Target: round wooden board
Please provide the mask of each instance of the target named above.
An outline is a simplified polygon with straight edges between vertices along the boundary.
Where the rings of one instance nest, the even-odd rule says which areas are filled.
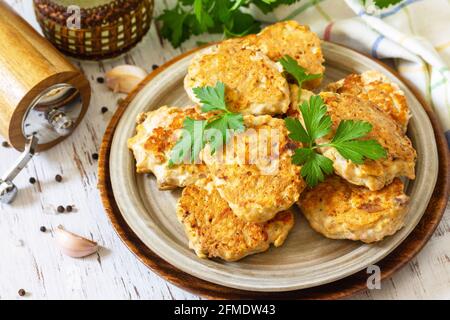
[[[256,292],[234,289],[204,281],[177,269],[150,250],[135,234],[129,227],[123,218],[114,199],[109,173],[109,157],[112,140],[116,127],[122,115],[130,103],[143,87],[157,75],[168,67],[192,53],[196,49],[180,56],[166,63],[147,77],[122,103],[114,115],[105,133],[100,151],[99,168],[99,188],[103,204],[111,222],[119,236],[133,253],[148,267],[172,283],[186,290],[209,298],[224,299],[268,298],[275,299],[301,298],[308,299],[333,299],[342,298],[355,293],[366,288],[367,273],[362,271],[340,280],[328,284],[306,289],[284,292]],[[386,279],[413,258],[421,249],[432,235],[442,216],[447,203],[449,186],[449,156],[446,142],[441,129],[433,113],[417,95],[428,115],[433,126],[439,155],[439,174],[436,186],[426,211],[418,225],[405,241],[383,260],[377,263],[382,272],[381,279]],[[399,77],[397,73],[388,67],[384,66]]]

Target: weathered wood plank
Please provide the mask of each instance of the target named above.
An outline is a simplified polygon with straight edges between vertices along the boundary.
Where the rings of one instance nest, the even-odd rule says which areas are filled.
[[[192,39],[180,49],[174,49],[165,41],[162,46],[154,24],[150,32],[140,44],[127,54],[119,58],[98,63],[71,60],[84,71],[91,83],[93,91],[92,101],[87,116],[74,134],[61,144],[35,158],[15,181],[21,190],[15,203],[10,206],[0,204],[0,251],[2,255],[0,262],[0,299],[19,299],[17,292],[22,287],[29,293],[26,298],[39,299],[74,299],[79,298],[100,299],[196,299],[198,298],[167,283],[146,268],[129,252],[116,235],[105,216],[96,187],[97,175],[97,165],[91,155],[98,150],[102,135],[110,118],[116,107],[117,99],[121,97],[108,91],[104,85],[96,82],[96,78],[114,66],[130,62],[151,71],[152,64],[160,64],[188,49],[194,47],[198,39]],[[427,298],[450,299],[450,210],[448,209],[434,236],[414,261],[400,271],[391,279],[382,283],[382,290],[373,290],[357,295],[354,299],[370,299]],[[62,255],[55,246],[51,229],[63,224],[67,229],[98,241],[103,247],[97,255],[77,260]],[[6,0],[37,29],[30,0]],[[15,150],[0,147],[0,172],[7,169],[18,154]],[[77,208],[73,213],[56,214],[55,206],[71,204]],[[156,12],[160,12],[169,1],[157,1]],[[53,179],[57,173],[64,177],[60,184]],[[35,177],[38,183],[31,185],[28,181],[29,177]],[[108,107],[109,111],[103,115],[100,111],[102,106]],[[38,230],[43,225],[50,231],[43,233]]]

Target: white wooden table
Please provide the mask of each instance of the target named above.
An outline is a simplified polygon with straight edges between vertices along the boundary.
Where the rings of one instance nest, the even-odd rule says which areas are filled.
[[[116,107],[116,102],[121,96],[109,92],[104,85],[97,83],[95,79],[113,66],[126,63],[139,65],[150,72],[152,64],[160,64],[196,45],[196,39],[191,40],[180,49],[173,49],[167,42],[161,43],[153,26],[143,42],[127,54],[117,59],[98,63],[72,61],[83,70],[91,82],[93,94],[89,111],[77,131],[64,142],[35,158],[15,181],[21,191],[13,205],[0,205],[0,299],[195,299],[199,298],[166,282],[141,264],[124,245],[115,233],[104,212],[96,186],[97,180],[97,162],[91,159],[91,154],[97,152],[106,126]],[[418,256],[391,279],[383,282],[381,290],[369,290],[357,295],[353,299],[423,299],[427,298],[450,299],[450,211],[448,207],[445,215],[433,237]],[[54,244],[52,229],[61,224],[68,230],[98,241],[102,247],[98,254],[82,259],[73,259],[62,255]],[[30,0],[6,0],[38,30]],[[0,147],[0,172],[6,170],[19,154],[12,149]],[[75,205],[77,209],[73,213],[54,214],[57,205]],[[156,15],[165,7],[167,1],[157,1]],[[28,294],[24,297],[19,297],[18,292],[22,287]],[[64,177],[60,184],[54,178],[57,173]],[[29,177],[35,177],[38,181],[33,185],[29,183]],[[110,110],[103,115],[100,110],[103,105]],[[49,230],[45,234],[39,230],[42,225]]]

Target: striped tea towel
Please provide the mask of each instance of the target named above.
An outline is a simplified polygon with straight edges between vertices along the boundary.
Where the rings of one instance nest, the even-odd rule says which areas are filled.
[[[350,47],[379,59],[388,58],[393,58],[399,73],[405,78],[409,85],[417,90],[434,110],[440,120],[444,130],[450,147],[450,0],[406,0],[382,10],[375,7],[373,1],[367,0],[365,6],[361,0],[303,0],[292,5],[281,6],[270,15],[257,17],[262,20],[269,22],[284,20],[296,20],[300,23],[308,25],[323,39]]]

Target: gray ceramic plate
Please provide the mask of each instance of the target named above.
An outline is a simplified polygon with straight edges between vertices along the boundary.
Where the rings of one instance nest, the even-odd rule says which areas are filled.
[[[286,291],[311,287],[335,281],[364,269],[380,260],[396,248],[415,227],[421,218],[429,201],[436,182],[438,171],[437,149],[432,126],[422,106],[409,89],[392,73],[376,62],[349,49],[330,43],[323,43],[323,49],[326,61],[325,83],[340,79],[350,73],[360,73],[370,69],[378,70],[397,83],[405,93],[412,113],[408,133],[417,151],[416,180],[407,182],[406,192],[411,198],[410,207],[405,227],[394,235],[378,243],[369,245],[345,240],[330,240],[313,231],[299,212],[296,217],[296,223],[284,246],[232,263],[199,259],[188,247],[188,242],[181,225],[176,218],[175,208],[180,192],[162,191],[158,190],[154,179],[135,173],[135,164],[132,154],[127,148],[126,140],[134,134],[136,116],[141,112],[151,110],[163,105],[174,105],[183,106],[191,104],[183,88],[183,79],[192,56],[188,56],[161,72],[141,90],[131,103],[123,115],[116,129],[111,147],[110,162],[110,173],[114,197],[125,220],[137,236],[153,251],[178,269],[202,279],[218,284],[239,289],[255,291]]]

